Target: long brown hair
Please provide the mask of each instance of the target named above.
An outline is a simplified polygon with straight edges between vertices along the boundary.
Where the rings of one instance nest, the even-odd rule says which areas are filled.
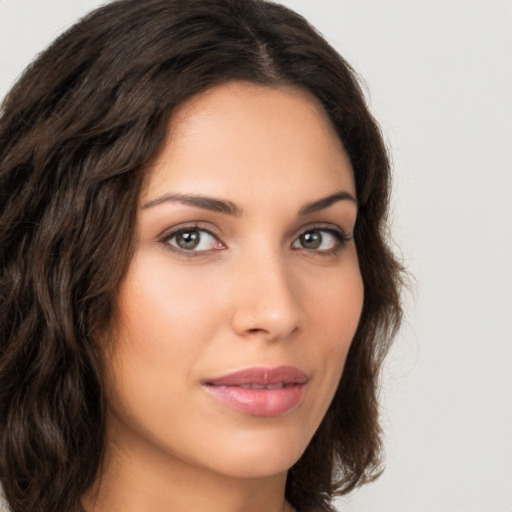
[[[363,313],[347,359],[343,376],[329,411],[302,457],[290,470],[285,491],[289,502],[302,512],[331,510],[329,502],[336,493],[345,493],[378,475],[381,462],[381,441],[378,420],[377,388],[380,366],[401,318],[399,290],[403,271],[388,248],[386,222],[390,183],[388,159],[379,129],[366,106],[354,71],[304,19],[283,6],[259,0],[118,0],[90,14],[53,43],[24,73],[3,103],[0,124],[0,469],[5,493],[13,512],[75,512],[81,510],[80,498],[96,477],[102,459],[105,422],[101,362],[92,342],[93,333],[109,327],[113,317],[118,286],[133,255],[135,214],[144,171],[162,146],[173,109],[193,95],[222,82],[238,80],[273,86],[283,84],[304,88],[316,96],[326,110],[352,162],[360,207],[354,235],[365,289]]]

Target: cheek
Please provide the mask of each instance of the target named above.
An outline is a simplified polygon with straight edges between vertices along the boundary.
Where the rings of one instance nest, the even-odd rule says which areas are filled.
[[[356,260],[332,275],[329,279],[325,279],[308,294],[306,294],[308,304],[306,308],[309,312],[309,317],[314,320],[315,326],[324,341],[326,350],[343,354],[347,351],[357,328],[362,310],[364,295],[364,288],[359,268]]]
[[[332,398],[337,387],[342,374],[349,349],[358,326],[362,311],[364,296],[364,287],[356,258],[352,263],[331,279],[323,282],[323,286],[312,295],[316,300],[311,301],[309,308],[312,316],[315,320],[315,331],[318,335],[312,348],[323,359],[319,367],[323,367],[325,378],[325,393]]]
[[[118,313],[113,334],[113,352],[108,355],[107,392],[111,409],[117,417],[127,419],[131,426],[139,430],[148,425],[169,425],[184,408],[181,398],[196,392],[198,366],[201,362],[209,342],[218,328],[222,304],[209,291],[213,284],[204,281],[207,276],[198,276],[202,271],[198,268],[187,270],[175,265],[169,265],[165,254],[153,254],[140,251],[133,261],[119,291],[118,298]],[[195,277],[191,278],[192,271]]]
[[[308,414],[304,420],[308,427],[307,432],[314,433],[327,412],[338,386],[344,368],[347,355],[359,322],[364,298],[364,288],[356,258],[349,258],[344,266],[335,270],[328,278],[324,275],[322,279],[309,279],[304,284],[308,292],[303,294],[304,300],[304,309],[307,314],[307,328],[303,339],[301,356],[303,360],[313,362],[314,373],[312,383],[312,393],[307,404]]]
[[[198,367],[209,341],[217,330],[221,317],[221,301],[215,299],[209,291],[210,285],[197,275],[199,268],[195,269],[195,279],[190,279],[190,272],[167,264],[165,255],[155,256],[141,252],[133,261],[126,278],[120,288],[118,299],[118,314],[114,336],[114,352],[110,358],[109,365],[110,396],[112,405],[121,404],[123,409],[129,410],[135,415],[150,408],[149,396],[152,404],[168,404],[169,397],[177,396],[177,391],[187,393],[195,382]],[[160,415],[165,412],[157,407],[154,413]]]
[[[165,255],[144,255],[134,260],[127,279],[120,289],[119,300],[119,324],[121,332],[118,337],[131,340],[133,349],[141,351],[144,359],[150,356],[162,357],[166,352],[171,357],[192,352],[206,342],[219,321],[221,304],[215,297],[215,286],[208,282],[208,275],[197,268],[191,270],[167,264]]]

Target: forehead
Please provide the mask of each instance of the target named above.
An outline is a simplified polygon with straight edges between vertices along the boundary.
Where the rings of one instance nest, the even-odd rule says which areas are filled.
[[[170,190],[188,193],[200,193],[224,196],[231,194],[242,197],[246,194],[273,190],[302,192],[306,190],[317,195],[328,194],[335,188],[343,188],[355,195],[351,166],[347,155],[324,109],[315,97],[301,89],[286,87],[271,87],[236,82],[217,86],[195,96],[180,106],[172,116],[165,145],[149,172],[149,179],[142,199]]]

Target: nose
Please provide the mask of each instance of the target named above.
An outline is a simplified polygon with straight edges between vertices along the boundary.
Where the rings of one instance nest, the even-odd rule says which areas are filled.
[[[263,258],[256,257],[244,260],[237,268],[233,283],[234,311],[232,317],[232,328],[238,335],[246,338],[260,337],[269,340],[275,340],[284,339],[299,329],[299,323],[301,310],[297,286],[289,272],[287,272],[285,262],[278,256]]]

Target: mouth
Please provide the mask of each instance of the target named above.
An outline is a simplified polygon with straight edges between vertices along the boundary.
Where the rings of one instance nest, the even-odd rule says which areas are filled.
[[[281,389],[283,388],[295,384],[286,384],[282,382],[275,384],[269,385],[251,384],[247,384],[239,386],[240,387],[246,389]]]
[[[203,388],[224,405],[248,415],[268,417],[279,416],[296,408],[302,400],[309,378],[306,373],[292,366],[282,366],[275,368],[253,367],[204,381]]]

